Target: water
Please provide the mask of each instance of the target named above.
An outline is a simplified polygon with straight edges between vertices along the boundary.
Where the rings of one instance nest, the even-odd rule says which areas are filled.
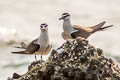
[[[62,22],[57,19],[60,18],[63,12],[67,12],[71,14],[72,23],[75,24],[87,26],[91,26],[103,21],[107,21],[106,25],[110,25],[112,24],[115,26],[103,32],[98,32],[89,37],[89,43],[95,45],[93,46],[99,47],[103,49],[106,54],[113,56],[119,56],[120,44],[120,35],[119,37],[120,31],[120,26],[119,28],[120,20],[120,1],[118,0],[0,0],[0,50],[0,54],[1,52],[0,59],[0,80],[6,80],[8,76],[12,76],[12,73],[16,72],[22,74],[27,71],[27,67],[33,60],[34,62],[34,55],[14,55],[9,52],[18,50],[12,47],[12,45],[18,45],[12,43],[19,43],[20,41],[24,41],[27,43],[40,35],[40,30],[39,28],[40,24],[45,22],[49,25],[49,29],[50,41],[53,45],[55,49],[61,44],[66,41],[64,41],[61,36],[62,28]],[[40,60],[40,56],[36,56],[39,58]],[[45,60],[48,57],[44,57]]]

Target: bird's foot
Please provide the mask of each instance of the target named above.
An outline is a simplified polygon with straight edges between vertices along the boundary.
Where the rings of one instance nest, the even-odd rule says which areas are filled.
[[[37,62],[38,61],[35,53],[35,61]]]

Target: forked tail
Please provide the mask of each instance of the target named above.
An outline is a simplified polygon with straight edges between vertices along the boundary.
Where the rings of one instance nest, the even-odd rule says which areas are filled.
[[[97,31],[101,31],[113,26],[114,25],[108,25],[110,26],[102,27]]]
[[[105,23],[105,21],[104,21],[100,23],[99,24],[92,27],[91,28],[93,29],[93,33],[97,31],[101,31],[113,26],[114,25],[111,25],[103,27],[103,26]]]

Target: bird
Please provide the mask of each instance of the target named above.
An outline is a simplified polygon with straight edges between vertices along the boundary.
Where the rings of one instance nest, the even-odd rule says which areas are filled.
[[[52,46],[49,42],[48,28],[48,25],[45,23],[41,24],[40,27],[41,32],[40,36],[29,43],[28,45],[23,42],[21,42],[21,46],[22,49],[26,49],[21,51],[16,51],[16,52],[14,51],[11,53],[16,54],[35,54],[35,60],[37,61],[36,55],[41,55],[41,61],[42,59],[42,55],[47,55],[50,51],[52,47]],[[20,47],[16,47],[16,48],[20,48]]]
[[[70,15],[69,13],[64,13],[60,16],[62,17],[58,19],[61,20],[63,20],[63,29],[62,36],[64,40],[69,40],[74,39],[78,37],[81,37],[86,39],[92,34],[98,31],[102,31],[108,28],[114,26],[112,25],[111,25],[103,27],[103,25],[107,22],[104,21],[96,25],[89,27],[77,25],[73,25],[71,24]]]

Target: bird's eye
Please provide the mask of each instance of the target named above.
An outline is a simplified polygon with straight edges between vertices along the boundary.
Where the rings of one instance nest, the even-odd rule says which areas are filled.
[[[47,26],[48,25],[43,26],[46,28]]]
[[[43,28],[43,26],[40,27]]]

